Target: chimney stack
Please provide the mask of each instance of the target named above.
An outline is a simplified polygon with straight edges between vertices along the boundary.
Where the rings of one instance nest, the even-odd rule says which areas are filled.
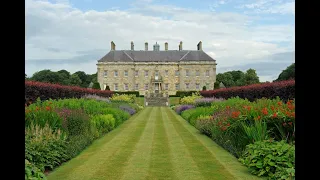
[[[165,42],[165,49],[167,52],[168,48],[168,44],[169,43]]]
[[[145,42],[145,51],[148,51],[148,42]]]
[[[197,45],[197,50],[201,50],[202,52],[202,42],[200,41]]]
[[[131,43],[131,51],[134,51],[134,44],[132,40]]]
[[[116,45],[115,44],[112,40],[111,42],[111,50],[115,50]]]
[[[182,47],[182,41],[181,40],[179,46],[179,50],[180,52],[183,48]]]

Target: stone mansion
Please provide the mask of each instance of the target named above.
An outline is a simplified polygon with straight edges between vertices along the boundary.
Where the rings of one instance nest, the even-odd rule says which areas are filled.
[[[168,50],[168,44],[166,41],[164,50],[160,50],[160,45],[156,43],[153,46],[153,50],[148,50],[148,42],[145,43],[145,50],[134,50],[134,45],[131,41],[131,50],[116,50],[116,45],[112,40],[111,45],[111,50],[103,57],[98,61],[97,66],[98,74],[97,78],[101,88],[104,90],[108,85],[111,91],[139,91],[140,95],[144,95],[148,93],[165,93],[169,95],[175,95],[177,91],[195,91],[202,90],[203,86],[206,86],[207,90],[214,88],[214,84],[216,80],[216,61],[202,50],[202,42],[200,41],[197,46],[197,50],[183,50],[181,41],[179,45],[179,50]]]

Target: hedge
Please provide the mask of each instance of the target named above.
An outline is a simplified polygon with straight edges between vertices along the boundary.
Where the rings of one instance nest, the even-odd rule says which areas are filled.
[[[198,92],[196,91],[177,91],[175,96],[170,95],[172,96],[169,97],[182,97],[180,98],[187,96],[192,96],[192,93]]]
[[[140,96],[139,91],[115,91],[114,93],[121,95],[122,94],[126,94],[128,95],[133,94],[137,96],[135,97],[139,97]]]
[[[25,101],[35,101],[39,96],[41,100],[55,99],[74,98],[80,98],[85,95],[90,94],[95,94],[104,97],[108,97],[112,96],[113,92],[112,91],[100,90],[91,89],[83,88],[75,86],[67,86],[56,84],[32,81],[25,81]]]
[[[287,81],[282,81],[270,83],[255,84],[246,86],[236,87],[227,88],[214,90],[204,91],[200,91],[200,94],[205,97],[211,97],[222,98],[226,99],[237,96],[241,98],[247,98],[249,101],[253,101],[257,99],[264,98],[268,98],[272,99],[277,97],[278,96],[281,100],[288,101],[286,100],[295,98],[295,80],[285,80]]]

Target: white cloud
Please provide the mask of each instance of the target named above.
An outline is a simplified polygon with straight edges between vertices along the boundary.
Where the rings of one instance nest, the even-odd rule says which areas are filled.
[[[295,13],[295,1],[293,0],[286,1],[272,0],[255,0],[254,2],[240,5],[241,6],[236,6],[239,8],[245,8],[249,10],[250,11],[245,11],[248,13],[253,13],[278,14],[285,14],[294,15]]]
[[[277,43],[281,42],[292,43],[294,40],[294,30],[292,25],[275,25],[250,27],[244,24],[257,20],[253,17],[240,14],[227,12],[223,13],[205,12],[200,12],[189,9],[165,5],[144,4],[144,6],[136,6],[128,11],[117,10],[97,11],[92,10],[88,11],[82,11],[65,2],[54,4],[44,1],[26,0],[26,29],[27,33],[26,42],[26,65],[29,73],[43,69],[46,66],[28,66],[28,62],[32,60],[47,60],[72,59],[76,62],[76,58],[80,55],[79,51],[86,51],[89,53],[97,49],[105,49],[105,55],[110,49],[110,42],[114,41],[116,45],[116,49],[130,49],[130,42],[134,41],[136,50],[143,50],[145,41],[149,42],[149,49],[152,49],[152,45],[157,41],[160,45],[160,49],[163,49],[165,41],[169,43],[169,49],[178,49],[179,42],[183,40],[183,49],[187,49],[196,50],[197,43],[201,40],[203,43],[203,50],[217,60],[218,68],[249,63],[258,59],[269,55],[288,51],[288,48],[279,46]],[[69,68],[92,72],[96,71],[96,61],[92,61],[92,65],[75,66],[75,64],[70,65]]]

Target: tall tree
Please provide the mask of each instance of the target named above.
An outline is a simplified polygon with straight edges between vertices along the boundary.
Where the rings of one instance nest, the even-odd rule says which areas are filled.
[[[250,68],[250,69],[247,70],[243,77],[240,81],[241,85],[243,82],[245,85],[256,84],[260,82],[259,79],[259,77],[257,75],[256,70]]]
[[[280,81],[284,80],[295,79],[295,63],[293,63],[280,73],[278,77],[275,81]]]
[[[221,81],[224,85],[226,86],[224,87],[231,87],[235,85],[235,82],[233,81],[233,77],[231,73],[230,72],[227,72],[223,73],[219,73],[216,77],[216,85],[219,85]]]
[[[46,70],[39,71],[33,74],[33,76],[29,79],[36,81],[44,82],[55,83],[63,84],[63,77],[58,73],[57,72],[53,72],[50,70],[44,69]]]
[[[71,77],[70,72],[69,72],[66,70],[61,70],[56,72],[59,74],[61,75],[59,76],[61,76],[63,80],[62,80],[61,84],[66,85],[70,85],[70,79]]]
[[[78,71],[73,74],[75,74],[81,79],[82,83],[81,82],[80,86],[83,87],[87,88],[89,85],[89,83],[92,81],[88,81],[91,79],[88,79],[89,74],[88,76],[84,71]]]
[[[70,78],[70,85],[79,86],[80,86],[82,82],[80,78],[79,78],[77,74],[72,74]]]

